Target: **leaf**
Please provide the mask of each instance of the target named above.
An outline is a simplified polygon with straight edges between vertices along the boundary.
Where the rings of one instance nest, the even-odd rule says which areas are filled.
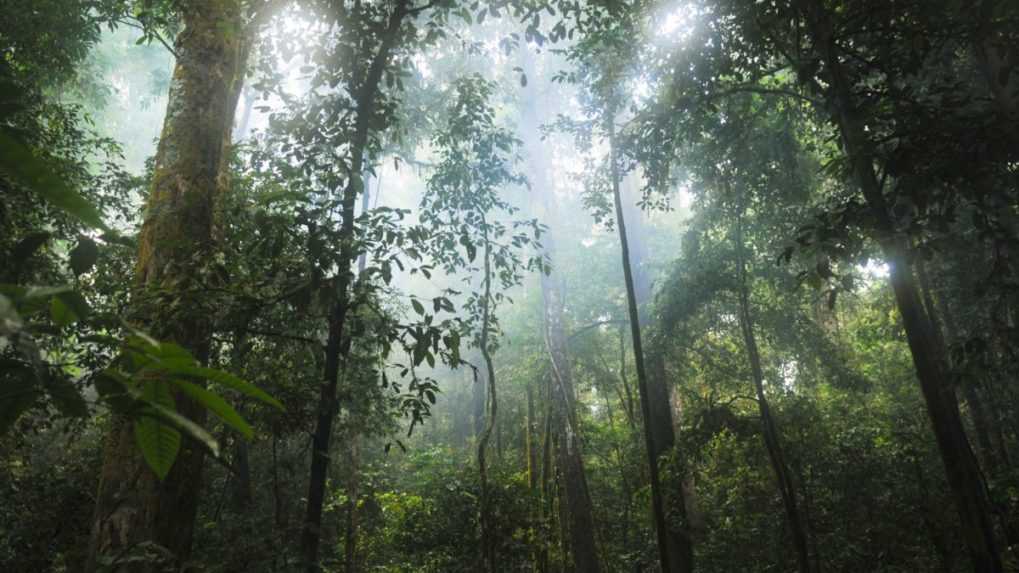
[[[54,404],[63,415],[70,417],[84,417],[88,415],[88,409],[86,401],[70,380],[60,376],[51,376],[45,385],[46,390],[52,399]]]
[[[202,387],[192,383],[175,379],[172,383],[191,398],[216,415],[225,423],[236,430],[249,440],[253,437],[253,429],[240,415],[237,411],[220,396]]]
[[[412,305],[415,311],[419,314],[424,315],[425,311],[424,307],[421,302],[416,299],[411,299]]]
[[[50,239],[51,234],[47,232],[35,232],[27,235],[18,242],[13,249],[11,255],[15,268],[29,258]]]
[[[22,414],[32,407],[39,395],[34,374],[30,368],[14,360],[0,360],[0,371],[5,372],[4,376],[0,378],[0,436],[6,434]]]
[[[150,338],[144,339],[138,336],[139,332],[135,332],[135,336],[129,339],[128,346],[133,352],[135,360],[140,360],[142,367],[172,375],[203,379],[229,387],[245,395],[282,410],[283,404],[259,388],[229,373],[219,370],[200,366],[186,349],[174,343],[159,343]]]
[[[78,321],[85,318],[91,313],[91,308],[83,296],[79,292],[73,291],[64,291],[57,294],[55,298],[59,299],[64,305],[74,313]]]
[[[25,293],[24,298],[29,299],[46,298],[52,296],[63,294],[72,290],[70,286],[61,286],[57,287],[30,287]]]
[[[56,176],[44,160],[34,155],[28,147],[6,133],[0,131],[0,169],[12,178],[39,195],[55,206],[74,216],[89,226],[103,229],[107,229],[98,210],[87,200],[63,180]]]
[[[70,266],[75,275],[78,276],[87,272],[92,269],[98,260],[99,250],[97,244],[91,239],[87,237],[80,237],[77,245],[70,253]]]
[[[181,441],[181,433],[166,423],[161,417],[155,414],[162,409],[174,408],[174,401],[165,382],[154,380],[147,380],[143,386],[142,398],[152,406],[151,411],[143,413],[134,423],[135,437],[144,459],[160,480],[165,479],[179,452]]]
[[[414,366],[419,366],[424,359],[426,355],[429,354],[427,345],[419,343],[414,346],[413,351],[413,360]]]
[[[122,374],[111,368],[98,373],[93,380],[93,384],[100,397],[117,413],[126,414],[130,413],[137,403],[134,397],[127,387],[127,381]]]
[[[60,297],[53,297],[50,306],[50,314],[53,322],[62,327],[76,322],[79,318],[72,309],[62,301]]]
[[[528,82],[526,74],[522,73],[521,72],[520,79],[520,86],[526,88],[528,84]]]
[[[196,367],[193,374],[211,381],[226,386],[245,395],[260,401],[276,408],[281,411],[285,410],[283,404],[267,393],[256,386],[238,377],[223,371],[210,368],[200,367]]]
[[[0,293],[0,322],[9,334],[16,332],[23,327],[23,323],[14,306],[10,298]]]

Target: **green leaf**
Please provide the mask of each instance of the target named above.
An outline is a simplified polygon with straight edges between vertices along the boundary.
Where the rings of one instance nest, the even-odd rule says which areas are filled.
[[[186,349],[174,343],[161,343],[148,338],[134,336],[129,339],[128,348],[133,351],[133,358],[139,366],[151,370],[163,372],[176,377],[187,377],[203,379],[231,388],[245,395],[282,410],[283,404],[259,388],[229,373],[219,370],[200,366]]]
[[[148,414],[154,415],[180,430],[190,438],[205,446],[213,456],[219,457],[220,451],[218,442],[205,430],[199,425],[170,408],[165,407],[157,404],[158,405],[151,405]]]
[[[69,292],[72,290],[70,286],[49,287],[31,287],[25,292],[24,299],[30,299],[46,298]]]
[[[70,417],[84,417],[88,415],[88,409],[86,401],[70,380],[60,376],[50,376],[45,387],[54,404],[63,415]]]
[[[10,333],[18,331],[23,327],[23,323],[11,299],[0,293],[0,322],[6,331]]]
[[[60,297],[52,297],[50,307],[50,314],[53,322],[62,327],[76,322],[79,318],[74,311],[63,302]]]
[[[32,407],[39,395],[36,379],[31,369],[22,363],[12,360],[0,360],[0,371],[5,373],[0,379],[0,435],[6,434],[22,414]]]
[[[98,260],[99,250],[97,244],[91,239],[87,237],[81,237],[77,245],[70,253],[70,267],[76,276],[83,274],[91,270]]]
[[[215,383],[223,385],[250,397],[281,410],[285,409],[283,404],[264,391],[252,384],[238,377],[223,371],[215,369],[203,367],[196,367],[191,375],[201,377]]]
[[[107,229],[98,210],[67,183],[55,175],[49,165],[41,158],[34,155],[28,147],[6,133],[0,130],[0,169],[12,178],[39,195],[55,206],[74,216],[89,226],[103,229]]]
[[[181,441],[181,433],[155,414],[174,407],[174,402],[166,383],[156,380],[147,380],[143,386],[142,399],[151,404],[151,411],[143,413],[134,423],[135,437],[144,459],[160,480],[165,479],[179,452]]]
[[[424,307],[421,302],[416,299],[411,299],[412,305],[414,310],[419,314],[424,315],[425,311]]]
[[[419,343],[414,346],[413,351],[413,362],[415,366],[419,366],[424,359],[426,355],[429,354],[427,345]]]
[[[239,413],[220,396],[202,387],[192,383],[180,380],[175,380],[171,382],[183,392],[207,409],[219,417],[222,421],[236,430],[249,440],[253,437],[253,429],[239,414]]]
[[[107,369],[98,373],[94,379],[93,384],[100,397],[115,411],[121,414],[127,414],[138,404],[128,387],[129,382],[121,373],[111,369]]]
[[[60,300],[64,305],[74,313],[78,321],[85,318],[91,313],[91,308],[83,296],[79,292],[73,291],[67,291],[56,294],[56,298]]]
[[[37,232],[29,234],[16,244],[11,253],[15,268],[30,257],[50,239],[51,234],[47,232]]]

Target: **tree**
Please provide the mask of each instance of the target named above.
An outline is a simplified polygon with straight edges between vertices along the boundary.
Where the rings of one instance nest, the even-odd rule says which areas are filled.
[[[513,215],[517,210],[498,193],[509,185],[522,185],[526,181],[512,170],[519,141],[509,132],[494,123],[495,110],[488,103],[493,87],[478,76],[461,79],[455,86],[456,93],[446,128],[436,136],[435,145],[440,151],[439,162],[422,199],[422,222],[434,231],[433,240],[440,248],[434,255],[441,267],[451,274],[463,269],[479,273],[480,289],[469,294],[462,306],[468,313],[464,320],[464,329],[482,355],[487,391],[485,424],[477,442],[477,461],[481,482],[480,511],[482,562],[486,570],[494,572],[500,568],[489,480],[487,450],[497,422],[498,406],[496,375],[493,353],[497,347],[494,337],[498,327],[495,308],[506,296],[494,289],[506,290],[521,283],[521,271],[540,267],[540,258],[522,259],[519,252],[540,239],[541,229],[536,221],[518,220],[504,222],[499,218]],[[481,268],[474,265],[480,249]]]
[[[552,264],[551,271],[540,276],[543,306],[544,338],[549,361],[551,391],[554,408],[551,421],[557,439],[556,450],[556,461],[563,476],[573,568],[578,570],[596,572],[601,570],[595,539],[596,528],[582,455],[582,441],[577,417],[573,370],[568,347],[565,305],[566,287],[564,278],[555,268],[555,242],[550,232],[543,241],[544,257]],[[533,97],[523,105],[522,126],[526,133],[527,148],[532,185],[542,197],[543,218],[547,227],[553,228],[559,223],[554,192],[549,175],[551,171],[541,145],[539,133],[542,122],[538,115],[545,98]],[[533,64],[528,60],[523,68],[533,92],[538,84]]]
[[[181,15],[185,30],[176,38],[177,63],[144,222],[140,236],[136,280],[145,295],[136,310],[137,321],[159,339],[178,343],[202,363],[208,359],[211,328],[202,297],[203,286],[216,282],[215,207],[238,94],[242,82],[247,39],[239,1],[183,3]],[[150,544],[168,552],[180,564],[189,558],[203,462],[203,445],[187,438],[164,480],[143,464],[134,445],[135,428],[129,418],[117,416],[109,430],[86,570],[91,571],[108,562],[120,567],[118,560]],[[153,379],[148,387],[154,392],[166,392],[155,400],[170,404],[190,420],[201,424],[205,410],[184,394],[173,396],[162,382]],[[179,433],[154,420],[139,423],[170,445],[180,439]]]

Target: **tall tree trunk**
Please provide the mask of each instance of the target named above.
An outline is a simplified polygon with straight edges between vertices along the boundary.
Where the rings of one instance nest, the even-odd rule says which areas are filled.
[[[329,462],[333,423],[338,410],[337,387],[341,366],[350,347],[346,324],[352,301],[351,288],[353,281],[352,266],[356,258],[354,232],[357,199],[364,190],[365,162],[381,82],[405,19],[409,14],[409,0],[398,0],[389,16],[378,50],[363,74],[363,80],[354,91],[356,117],[353,136],[350,145],[351,160],[347,182],[342,193],[342,211],[340,256],[337,264],[338,270],[336,300],[330,313],[323,379],[321,384],[317,418],[312,441],[312,453],[306,511],[301,540],[301,553],[304,570],[308,573],[320,572],[319,553],[323,507]]]
[[[658,544],[661,570],[668,573],[685,573],[693,570],[693,553],[689,541],[668,525],[663,504],[658,465],[658,461],[654,456],[656,446],[652,431],[652,409],[642,343],[638,308],[631,266],[628,241],[620,191],[620,178],[615,145],[615,120],[614,113],[609,112],[607,122],[609,138],[611,183],[616,215],[616,225],[620,240],[622,261],[627,298],[627,303],[642,415],[644,422],[644,433],[646,450],[648,454],[652,509]]]
[[[591,501],[582,459],[575,410],[575,395],[563,321],[563,301],[562,292],[554,282],[554,276],[543,274],[541,278],[544,307],[546,347],[550,357],[551,375],[557,439],[556,449],[557,460],[562,476],[567,510],[566,515],[574,568],[579,571],[597,573],[601,568],[596,549],[595,528]],[[550,249],[546,235],[546,252]]]
[[[627,415],[627,420],[631,429],[636,429],[636,425],[635,421],[636,415],[633,397],[626,371],[626,365],[625,326],[621,326],[619,332],[620,341],[619,348],[619,368],[618,372],[620,385],[624,394],[621,395]]]
[[[544,309],[544,338],[550,366],[550,408],[554,409],[550,417],[555,435],[555,454],[562,480],[560,517],[572,558],[572,565],[575,570],[596,573],[602,569],[598,556],[593,512],[583,460],[575,410],[576,399],[564,321],[564,295],[560,277],[554,268],[549,274],[542,273],[540,278]],[[544,222],[554,229],[557,224],[553,185],[550,177],[551,169],[546,160],[547,154],[539,137],[542,120],[540,110],[545,108],[542,98],[536,91],[542,82],[532,80],[529,98],[522,114],[522,120],[531,181],[542,198],[541,208]],[[547,259],[553,260],[555,251],[554,236],[552,232],[544,234],[542,248]],[[528,53],[522,63],[525,74],[537,80],[533,59]]]
[[[750,304],[750,286],[747,274],[742,228],[742,213],[737,214],[735,237],[739,283],[739,321],[756,394],[765,445],[778,484],[795,550],[799,573],[810,573],[809,546],[805,526],[801,518],[795,488],[790,471],[785,459],[778,430],[776,426],[764,388],[764,377],[760,354],[755,335]]]
[[[629,258],[634,280],[634,287],[638,310],[638,322],[643,331],[652,325],[650,310],[653,292],[651,276],[647,267],[648,251],[646,239],[645,215],[638,205],[641,198],[643,175],[638,165],[634,171],[627,173],[620,182],[620,191],[629,249]],[[666,351],[663,341],[652,334],[644,356],[647,374],[647,387],[650,405],[650,416],[646,421],[650,428],[654,449],[651,453],[652,459],[659,460],[671,454],[675,444],[675,429],[680,420],[673,418],[672,394],[666,368]],[[682,562],[685,554],[692,552],[692,543],[689,537],[689,523],[687,507],[694,495],[685,476],[677,476],[676,482],[662,484],[662,505],[673,513],[668,518],[670,553],[677,556],[673,561]]]
[[[489,485],[486,455],[487,447],[493,433],[497,419],[498,407],[494,366],[489,346],[489,338],[491,326],[492,278],[492,260],[491,244],[488,239],[486,223],[482,217],[484,251],[484,288],[482,308],[482,320],[479,346],[483,357],[488,386],[487,414],[485,426],[478,440],[477,455],[481,485],[480,508],[481,537],[483,560],[489,573],[498,573],[497,546],[492,518],[491,497]]]
[[[991,519],[985,487],[977,462],[964,431],[957,400],[948,379],[946,366],[939,352],[932,325],[924,310],[915,279],[910,269],[908,244],[895,230],[882,185],[875,171],[873,151],[864,128],[864,118],[859,117],[849,81],[844,70],[829,15],[821,0],[797,0],[805,15],[816,52],[825,65],[829,77],[834,114],[855,181],[860,188],[877,224],[875,236],[890,267],[890,280],[936,439],[960,519],[963,537],[977,573],[1001,573],[1002,563]]]
[[[593,512],[583,460],[575,410],[576,399],[564,321],[565,299],[560,276],[554,267],[549,274],[542,273],[540,278],[543,302],[544,332],[545,345],[549,356],[552,417],[556,439],[556,460],[562,476],[562,487],[565,510],[560,512],[569,539],[573,568],[578,571],[596,573],[602,569],[598,556]],[[544,222],[554,229],[557,222],[553,187],[549,177],[551,170],[546,161],[546,154],[539,139],[541,120],[538,110],[543,108],[540,96],[532,96],[532,100],[524,106],[523,121],[532,184],[541,195]],[[546,258],[551,261],[556,253],[553,232],[544,234],[542,248]],[[533,59],[529,57],[523,62],[524,72],[535,78]],[[536,90],[541,82],[534,81],[532,90]]]
[[[551,532],[551,479],[553,472],[553,459],[551,454],[553,426],[552,421],[551,392],[551,381],[547,387],[542,438],[541,491],[540,519],[541,529],[546,532]],[[547,535],[542,537],[537,568],[540,573],[546,573],[549,569],[549,540]]]
[[[246,38],[241,32],[241,7],[236,0],[181,1],[184,27],[175,41],[177,57],[164,124],[156,156],[152,187],[140,236],[136,280],[143,288],[175,297],[175,305],[154,304],[136,309],[139,325],[159,340],[177,343],[190,351],[202,363],[208,359],[212,328],[197,288],[204,266],[215,250],[214,212],[236,103],[244,62],[240,60]],[[85,570],[95,571],[99,561],[126,557],[142,543],[153,543],[169,551],[178,564],[189,558],[201,484],[203,453],[200,445],[185,437],[173,468],[162,482],[147,467],[136,448],[132,421],[119,415],[113,421],[104,445],[104,457]],[[200,425],[204,420],[205,409],[177,395],[177,411]],[[120,565],[114,570],[145,570],[136,566]]]
[[[538,473],[538,453],[534,443],[536,431],[534,392],[532,383],[529,380],[526,386],[527,412],[525,423],[525,441],[528,484],[529,490],[533,493],[537,492],[539,478]]]
[[[951,347],[957,340],[957,333],[945,298],[935,295],[926,264],[923,260],[916,260],[915,265],[926,312],[930,320],[941,355],[946,357],[946,367],[950,373],[953,369]],[[997,475],[999,468],[998,456],[991,439],[991,425],[986,406],[976,388],[976,380],[971,376],[966,376],[957,383],[967,406],[976,436],[976,441],[988,472],[993,476]]]
[[[472,429],[475,440],[479,439],[484,430],[486,417],[485,413],[487,406],[487,387],[488,383],[487,370],[482,370],[475,375],[473,379],[472,392]]]

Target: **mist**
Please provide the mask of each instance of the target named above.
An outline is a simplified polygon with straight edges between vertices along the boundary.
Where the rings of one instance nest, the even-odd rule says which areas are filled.
[[[1019,175],[1019,4],[992,1],[964,11],[951,2],[678,0],[623,3],[291,0],[14,1],[0,26],[0,403],[0,569],[5,571],[446,572],[1000,572],[1016,570],[1019,519],[1017,395]]]

